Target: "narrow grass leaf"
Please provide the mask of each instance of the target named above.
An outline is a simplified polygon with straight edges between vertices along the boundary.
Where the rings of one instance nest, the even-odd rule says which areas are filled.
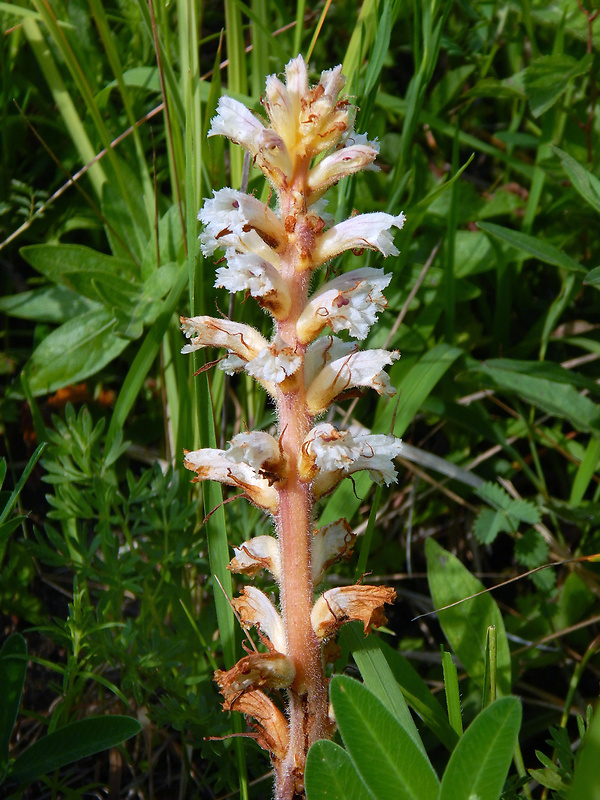
[[[499,695],[509,695],[511,684],[511,669],[510,654],[501,613],[491,594],[485,593],[438,612],[438,617],[445,636],[470,676],[479,686],[483,688],[485,669],[485,649],[487,628],[495,624],[497,633],[497,686]],[[440,609],[484,590],[484,586],[468,571],[456,557],[429,538],[426,544],[429,584],[435,608]]]
[[[447,709],[449,723],[459,738],[463,732],[462,719],[462,715],[460,701],[460,696],[456,666],[449,652],[443,650],[442,657],[442,665]]]
[[[495,701],[478,715],[461,738],[450,758],[442,779],[439,800],[499,800],[501,795],[518,739],[521,720],[521,707],[518,699],[514,697],[507,697]]]
[[[331,697],[336,717],[344,743],[358,771],[367,787],[378,800],[437,800],[439,783],[430,762],[390,712],[366,687],[346,676],[334,676],[331,682]]]
[[[510,392],[548,413],[567,420],[578,430],[592,433],[596,436],[600,436],[600,410],[597,404],[588,397],[580,394],[573,385],[560,383],[528,374],[525,370],[516,372],[490,360],[477,368],[478,371],[490,378],[493,384],[499,388]]]
[[[365,786],[350,757],[344,749],[332,742],[325,740],[321,740],[314,743],[309,751],[306,764],[305,783],[307,800],[373,800],[373,796]]]
[[[13,633],[5,641],[0,652],[0,685],[2,689],[2,703],[0,703],[0,785],[8,765],[10,740],[18,712],[27,668],[27,648],[25,640],[19,633]]]
[[[517,249],[539,259],[543,262],[566,270],[584,273],[586,269],[567,254],[548,242],[540,238],[504,227],[491,222],[477,222],[478,227],[485,232],[500,239]]]
[[[14,763],[9,771],[9,779],[17,783],[28,782],[63,766],[115,746],[141,732],[141,724],[129,716],[109,715],[100,717],[92,717],[71,723],[47,735],[30,746]]]

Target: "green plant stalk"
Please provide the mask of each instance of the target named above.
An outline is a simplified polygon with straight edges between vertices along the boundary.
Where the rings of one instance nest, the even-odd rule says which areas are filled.
[[[95,159],[96,153],[92,145],[76,110],[72,99],[61,77],[51,53],[46,43],[36,20],[30,17],[25,17],[22,23],[22,27],[36,58],[45,77],[57,107],[72,140],[84,164],[90,163]],[[106,174],[101,164],[96,161],[88,170],[93,187],[98,197],[102,197],[102,188],[107,180]]]

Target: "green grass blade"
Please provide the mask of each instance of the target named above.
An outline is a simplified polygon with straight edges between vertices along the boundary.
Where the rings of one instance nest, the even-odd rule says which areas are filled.
[[[456,666],[450,653],[442,651],[442,663],[447,710],[449,723],[458,736],[462,736],[463,731],[461,707],[460,702],[460,694]]]

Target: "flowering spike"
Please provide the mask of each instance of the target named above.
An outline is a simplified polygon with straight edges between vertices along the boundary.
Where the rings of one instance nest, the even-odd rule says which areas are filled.
[[[376,170],[377,143],[354,131],[355,110],[343,92],[345,81],[339,66],[323,72],[317,84],[310,86],[307,65],[300,55],[285,66],[285,79],[268,76],[262,104],[268,119],[262,119],[236,100],[222,96],[208,136],[224,135],[245,149],[276,191],[275,202],[265,204],[256,197],[228,188],[215,191],[200,210],[202,254],[207,257],[222,251],[214,286],[254,297],[272,317],[276,327],[270,342],[251,326],[205,316],[182,318],[182,329],[189,340],[184,353],[212,346],[227,351],[218,366],[229,374],[244,371],[268,390],[277,408],[278,435],[261,432],[237,434],[225,450],[202,449],[186,453],[184,465],[195,473],[195,480],[213,480],[242,489],[248,500],[274,517],[277,537],[259,536],[236,546],[228,569],[251,578],[266,569],[279,585],[279,609],[259,590],[249,585],[231,602],[244,629],[256,628],[265,652],[247,653],[237,664],[214,674],[228,710],[237,710],[252,718],[256,741],[270,753],[276,777],[276,800],[296,800],[302,793],[306,751],[315,740],[332,736],[327,683],[323,670],[335,647],[332,637],[346,620],[360,619],[366,631],[384,623],[383,605],[392,602],[396,592],[386,587],[355,586],[329,589],[315,601],[314,590],[332,563],[350,557],[355,536],[345,519],[314,530],[314,503],[356,470],[366,470],[374,481],[388,484],[396,478],[394,461],[402,446],[394,436],[339,430],[329,423],[315,424],[315,419],[346,393],[372,389],[389,396],[395,391],[385,370],[400,354],[383,350],[360,351],[358,344],[333,335],[342,331],[362,341],[387,305],[383,293],[392,276],[369,266],[335,277],[308,297],[312,274],[317,268],[348,250],[374,249],[386,257],[398,254],[390,229],[404,226],[404,214],[372,213],[355,215],[336,224],[323,196],[328,188],[363,169]],[[286,715],[264,693],[273,690],[286,690]]]

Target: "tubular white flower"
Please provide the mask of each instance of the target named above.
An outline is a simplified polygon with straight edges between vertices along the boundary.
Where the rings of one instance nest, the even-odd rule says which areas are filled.
[[[242,589],[242,594],[231,602],[239,615],[244,628],[255,627],[267,638],[275,651],[283,654],[287,653],[285,634],[281,617],[271,602],[265,594],[253,586],[247,586]]]
[[[256,379],[264,383],[282,384],[288,377],[293,375],[300,367],[302,363],[302,356],[298,354],[281,339],[278,335],[272,344],[262,349],[258,354],[245,368],[246,372]]]
[[[360,214],[343,221],[328,230],[319,238],[313,251],[313,257],[315,264],[322,264],[347,250],[367,248],[378,250],[386,257],[390,255],[398,255],[399,251],[394,244],[390,228],[394,226],[401,230],[406,220],[404,213],[395,216],[382,212]]]
[[[253,469],[265,477],[269,477],[275,480],[282,478],[282,456],[279,444],[273,436],[263,431],[252,431],[236,434],[230,442],[230,446],[226,453],[228,459],[237,462],[245,462]]]
[[[326,156],[309,171],[308,184],[311,193],[322,192],[343,178],[362,170],[376,170],[380,169],[373,163],[379,151],[370,144],[345,146],[330,155]]]
[[[227,485],[241,487],[248,499],[256,505],[272,513],[276,512],[278,504],[278,492],[272,485],[273,481],[270,472],[268,478],[263,476],[246,462],[233,459],[230,452],[218,449],[204,448],[196,451],[185,452],[184,461],[184,467],[196,473],[195,482],[206,480],[213,480]]]
[[[281,572],[279,546],[277,539],[268,535],[264,535],[253,538],[234,548],[234,556],[227,567],[233,572],[240,573],[252,577],[263,569],[268,570],[275,579],[279,580]]]
[[[356,536],[345,519],[340,519],[315,531],[311,545],[311,565],[313,585],[317,586],[323,579],[326,571],[330,565],[341,559],[350,557]]]
[[[385,366],[391,364],[401,356],[397,351],[389,351],[378,349],[353,353],[348,356],[340,358],[326,365],[313,380],[307,391],[307,405],[310,413],[314,415],[321,413],[330,405],[339,394],[349,389],[362,386],[373,388],[380,394],[391,396],[395,395],[395,389],[391,386],[389,376],[382,370]]]
[[[258,298],[260,305],[270,311],[276,319],[283,319],[288,316],[291,305],[291,299],[286,285],[277,269],[268,262],[253,253],[239,253],[233,248],[228,248],[226,252],[227,267],[221,267],[216,270],[215,288],[225,288],[232,293],[239,291],[249,292],[253,297]]]
[[[388,485],[396,480],[397,474],[392,460],[399,455],[402,449],[401,440],[392,435],[374,434],[353,434],[349,431],[339,431],[330,423],[322,423],[315,426],[303,443],[299,464],[300,475],[305,479],[313,479],[312,490],[316,497],[321,497],[331,491],[343,477],[361,470],[367,470],[372,480],[379,484],[384,483]]]
[[[248,109],[241,103],[229,97],[224,96],[219,100],[216,117],[212,121],[211,127],[208,136],[223,135],[240,145],[250,153],[258,167],[262,170],[267,178],[276,184],[284,182],[291,178],[292,166],[289,152],[283,139],[272,130],[268,128]]]
[[[270,208],[253,196],[229,188],[213,191],[213,198],[206,200],[197,218],[206,226],[200,237],[202,250],[205,255],[212,255],[218,247],[235,247],[239,245],[240,240],[251,242],[253,238],[243,236],[250,230],[261,233],[277,247],[283,240],[285,233],[281,222]]]
[[[181,352],[185,354],[207,347],[224,348],[238,356],[244,363],[256,357],[261,350],[268,345],[267,341],[260,333],[250,326],[225,319],[219,319],[207,316],[199,316],[191,318],[180,317],[181,329],[191,342],[183,347]]]
[[[325,284],[310,299],[297,323],[297,335],[301,342],[305,343],[314,339],[324,327],[329,326],[333,331],[348,330],[351,336],[361,340],[367,337],[370,326],[377,320],[377,314],[388,305],[383,292],[391,280],[391,274],[385,274],[382,269],[364,268],[342,275]]]
[[[306,386],[310,386],[317,374],[326,366],[333,361],[340,359],[358,351],[358,344],[351,342],[346,342],[335,336],[328,335],[320,337],[307,346],[305,357],[305,370],[304,370]]]
[[[224,96],[219,99],[216,116],[212,119],[208,137],[219,135],[225,136],[248,150],[252,149],[265,127],[263,123],[245,106],[240,102],[228,96]]]

